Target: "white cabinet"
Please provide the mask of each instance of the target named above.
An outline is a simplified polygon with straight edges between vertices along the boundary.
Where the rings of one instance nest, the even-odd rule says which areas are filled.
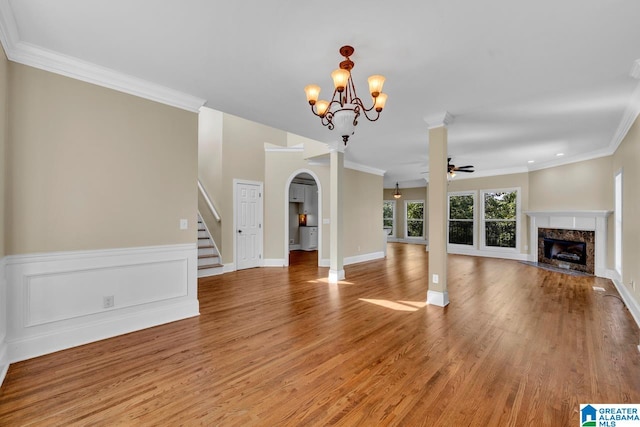
[[[289,189],[289,202],[302,203],[305,201],[305,185],[292,183]]]
[[[317,249],[318,243],[318,227],[306,227],[302,226],[304,227],[300,227],[300,244],[302,250],[313,250]]]
[[[312,186],[304,185],[304,197],[303,204],[300,206],[299,213],[303,214],[312,215],[317,215],[317,201],[318,197],[317,186]]]

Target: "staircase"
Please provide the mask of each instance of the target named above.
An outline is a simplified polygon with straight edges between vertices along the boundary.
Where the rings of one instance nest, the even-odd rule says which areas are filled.
[[[199,213],[198,216],[198,278],[223,274],[223,266],[219,252],[209,232]]]

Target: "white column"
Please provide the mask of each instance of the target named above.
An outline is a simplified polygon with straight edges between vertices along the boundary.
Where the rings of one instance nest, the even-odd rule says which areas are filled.
[[[447,204],[447,125],[452,122],[453,117],[449,113],[445,112],[436,116],[425,118],[429,126],[429,150],[428,218],[429,230],[428,240],[429,250],[429,268],[427,304],[444,307],[449,304],[447,285]]]

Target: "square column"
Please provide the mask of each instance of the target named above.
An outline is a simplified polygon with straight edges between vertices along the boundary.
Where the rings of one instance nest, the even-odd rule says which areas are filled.
[[[332,148],[330,152],[330,252],[330,267],[328,281],[331,283],[336,283],[345,278],[345,274],[343,265],[344,261],[343,254],[343,181],[344,159],[344,146],[340,144],[341,148]]]

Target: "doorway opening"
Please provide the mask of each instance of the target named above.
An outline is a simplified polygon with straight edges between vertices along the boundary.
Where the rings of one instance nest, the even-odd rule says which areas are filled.
[[[316,175],[309,171],[297,171],[290,180],[287,188],[288,200],[286,213],[287,221],[286,232],[287,242],[286,257],[289,265],[318,264],[320,260],[321,233],[320,224],[320,187]]]

